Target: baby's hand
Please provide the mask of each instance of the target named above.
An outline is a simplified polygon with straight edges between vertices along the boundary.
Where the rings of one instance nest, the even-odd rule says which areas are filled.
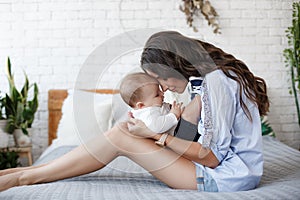
[[[170,112],[174,114],[175,114],[176,118],[179,119],[179,117],[180,117],[182,113],[184,108],[182,107],[183,103],[182,102],[180,103],[176,103],[176,101],[174,101],[171,108]]]

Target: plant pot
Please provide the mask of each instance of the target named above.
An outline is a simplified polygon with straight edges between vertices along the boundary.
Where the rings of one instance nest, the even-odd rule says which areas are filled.
[[[8,134],[8,147],[12,147],[16,146],[15,140],[13,134]]]
[[[5,128],[7,121],[8,120],[0,120],[0,148],[4,148],[8,146],[9,136],[9,134],[5,132]]]
[[[2,132],[5,132],[5,127],[7,123],[7,120],[3,119],[5,120],[0,120],[0,132],[2,129]]]
[[[31,138],[35,129],[33,128],[27,128],[28,136]]]
[[[20,147],[29,146],[31,145],[31,138],[27,135],[24,134],[21,129],[16,129],[13,134],[14,136],[14,138],[16,145]]]

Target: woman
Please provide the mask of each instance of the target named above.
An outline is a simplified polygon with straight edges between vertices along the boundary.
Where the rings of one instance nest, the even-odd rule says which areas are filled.
[[[195,162],[197,173],[204,173],[204,180],[208,173],[216,184],[219,191],[232,191],[247,190],[255,188],[258,184],[263,171],[263,165],[260,116],[264,115],[268,112],[269,106],[269,101],[266,92],[266,85],[264,80],[253,75],[244,63],[238,60],[231,55],[212,45],[201,41],[185,37],[178,33],[179,32],[162,32],[152,35],[147,42],[144,49],[141,60],[141,64],[144,71],[158,80],[164,91],[169,90],[180,93],[184,91],[188,79],[192,76],[197,76],[204,77],[202,88],[202,104],[201,119],[198,126],[198,131],[202,135],[199,141],[201,143],[200,148],[205,147],[217,160],[218,166],[209,166],[202,162],[198,162],[191,157],[187,157],[187,151],[182,155]]]
[[[131,118],[128,124],[124,123],[114,127],[103,135],[99,135],[85,146],[80,146],[69,153],[47,164],[33,167],[9,169],[0,172],[0,191],[16,186],[55,181],[91,172],[102,168],[118,156],[126,156],[141,166],[170,187],[178,189],[189,189],[203,191],[232,191],[252,189],[257,185],[262,174],[262,151],[260,121],[259,116],[267,113],[269,105],[265,82],[260,78],[254,77],[245,64],[212,45],[200,41],[185,37],[176,32],[160,32],[152,36],[147,42],[142,55],[141,64],[146,73],[156,78],[160,83],[163,91],[170,90],[174,92],[182,93],[187,85],[190,76],[204,76],[203,88],[201,100],[203,106],[198,127],[201,136],[199,140],[195,142],[182,139],[172,136],[162,138],[145,127],[141,121]],[[162,148],[154,143],[158,140],[164,146],[169,148]]]

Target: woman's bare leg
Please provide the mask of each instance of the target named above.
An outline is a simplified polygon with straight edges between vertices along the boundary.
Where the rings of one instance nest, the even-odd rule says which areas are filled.
[[[127,156],[135,162],[143,167],[160,180],[173,188],[188,189],[196,189],[196,183],[195,166],[191,161],[179,156],[179,155],[172,151],[167,149],[163,149],[154,144],[153,140],[137,138],[131,135],[117,127],[115,127],[103,135],[100,135],[85,145],[82,145],[54,161],[42,166],[29,168],[0,176],[0,191],[16,186],[55,181],[84,174],[95,171],[102,168],[107,164],[120,155]]]
[[[33,166],[23,167],[11,168],[3,170],[0,170],[0,176],[1,176],[13,173],[20,171],[24,171],[25,170],[37,168],[42,166],[46,164],[41,164],[43,165]]]
[[[188,121],[193,124],[197,125],[199,121],[199,118],[202,107],[201,101],[201,97],[198,95],[196,95],[193,99],[185,108],[181,116],[181,117],[187,121]]]
[[[35,166],[23,168],[17,168],[9,170],[4,170],[0,179],[0,191],[16,186],[55,181],[88,173],[94,171],[103,167],[117,156],[117,152],[114,146],[108,141],[104,135],[100,135],[91,142],[90,146],[84,145],[79,146],[70,152],[59,158],[51,162],[39,166]],[[102,158],[101,156],[102,163],[93,156],[98,154],[96,152],[102,152]],[[115,131],[115,129],[111,129],[110,131]],[[95,151],[95,153],[90,151]]]
[[[141,166],[149,172],[158,179],[165,183],[170,187],[176,189],[197,189],[196,176],[196,170],[195,166],[193,162],[179,155],[171,150],[166,148],[162,148],[156,145],[153,140],[149,139],[143,139],[132,136],[125,132],[122,132],[122,140],[113,138],[119,136],[112,134],[108,136],[114,145],[118,146],[119,150],[119,155],[125,156],[129,158]]]

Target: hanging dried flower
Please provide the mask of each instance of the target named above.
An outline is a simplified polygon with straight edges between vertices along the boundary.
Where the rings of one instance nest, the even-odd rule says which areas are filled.
[[[219,25],[217,19],[216,19],[218,15],[214,8],[210,4],[209,0],[182,0],[184,5],[180,5],[180,10],[185,13],[186,17],[187,25],[188,23],[189,27],[193,27],[193,31],[197,32],[198,30],[193,24],[195,14],[198,17],[200,12],[205,18],[208,22],[208,25],[212,27],[215,34],[221,33]]]

